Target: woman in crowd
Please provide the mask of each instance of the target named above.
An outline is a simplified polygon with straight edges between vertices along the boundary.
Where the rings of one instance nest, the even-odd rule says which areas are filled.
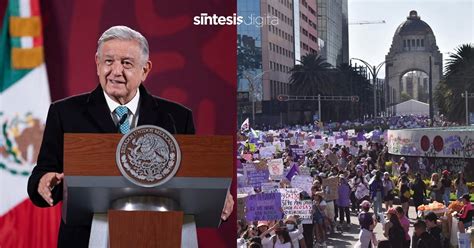
[[[433,173],[431,177],[430,183],[430,187],[429,188],[431,192],[431,199],[434,201],[441,202],[443,201],[442,196],[442,185],[440,180],[439,179],[439,174],[437,173]]]
[[[406,216],[402,207],[399,206],[395,208],[395,209],[397,213],[396,214],[404,231],[405,239],[404,238],[403,248],[409,248],[410,246],[410,237],[409,232],[410,222]]]
[[[241,248],[247,247],[247,241],[255,237],[258,237],[258,234],[257,227],[253,225],[249,225],[248,227],[237,240],[237,247],[243,247]]]
[[[452,182],[450,178],[449,177],[449,171],[445,170],[442,173],[441,182],[443,191],[442,189],[443,196],[442,194],[442,196],[445,206],[449,206],[450,202],[450,195],[452,186]]]
[[[354,192],[355,199],[356,201],[356,206],[357,210],[359,210],[359,206],[362,201],[367,199],[369,196],[368,183],[365,178],[363,174],[363,170],[361,168],[357,168],[356,170],[357,172],[356,176],[352,179],[352,189]]]
[[[374,213],[377,215],[382,212],[382,203],[384,196],[384,190],[383,183],[381,177],[381,172],[376,170],[374,178],[370,181],[369,186],[370,192],[370,196],[374,206]]]
[[[469,194],[465,194],[459,199],[463,204],[463,206],[461,210],[457,216],[459,220],[458,224],[458,228],[461,233],[465,233],[466,228],[470,227],[472,224],[473,211],[474,211],[473,207],[471,204],[470,200],[470,196]]]
[[[360,228],[359,239],[354,247],[357,248],[373,248],[377,245],[372,246],[372,243],[376,243],[375,235],[374,235],[373,231],[377,223],[374,214],[369,212],[371,205],[370,201],[365,200],[360,205],[362,210],[358,217]]]
[[[326,204],[323,198],[321,193],[318,193],[313,195],[313,211],[312,216],[314,228],[314,235],[316,238],[316,245],[319,246],[325,246],[326,235],[325,220],[325,210]]]
[[[349,208],[350,204],[350,198],[351,190],[346,178],[343,174],[339,174],[339,181],[338,196],[337,203],[339,211],[339,224],[342,226],[344,223],[344,213],[346,217],[347,228],[348,227],[349,227],[351,223],[350,218],[350,212]]]
[[[287,227],[279,227],[275,229],[275,234],[272,239],[274,248],[294,248],[288,231],[286,228]]]
[[[403,242],[405,239],[405,235],[404,230],[401,224],[397,215],[397,211],[393,208],[391,208],[386,212],[388,221],[384,226],[384,236],[387,238],[391,245],[391,247],[398,247],[402,248],[403,246]]]
[[[290,215],[284,221],[284,223],[287,229],[291,239],[292,240],[293,248],[306,248],[306,246],[303,234],[303,227],[300,219],[294,216]]]
[[[393,189],[394,191],[395,186],[393,182],[390,177],[390,175],[388,172],[384,172],[383,184],[384,192],[384,200],[386,208],[387,209],[393,207],[394,194]]]
[[[458,176],[454,182],[454,184],[456,191],[456,195],[457,199],[461,198],[463,194],[469,193],[465,178],[464,179],[464,174],[461,170],[458,174]]]
[[[411,189],[413,192],[413,200],[416,212],[417,212],[417,216],[420,216],[418,212],[418,206],[422,205],[424,202],[425,197],[426,193],[426,186],[421,177],[421,174],[417,173],[415,176],[415,180],[414,181],[411,185]]]
[[[272,248],[273,246],[273,244],[271,236],[271,231],[273,231],[275,229],[276,225],[270,230],[268,221],[259,221],[257,225],[258,234],[261,240],[261,242],[262,248]]]
[[[403,210],[408,218],[409,202],[411,195],[409,186],[409,182],[408,178],[406,174],[405,174],[401,176],[399,184],[399,197]]]

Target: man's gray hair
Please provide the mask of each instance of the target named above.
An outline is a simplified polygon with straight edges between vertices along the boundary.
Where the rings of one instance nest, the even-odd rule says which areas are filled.
[[[103,43],[107,41],[116,39],[120,40],[131,41],[133,40],[138,42],[141,50],[142,56],[142,62],[145,63],[149,60],[149,48],[148,43],[145,37],[140,33],[126,26],[113,26],[104,32],[101,36],[98,41],[97,53],[100,57],[100,50]]]

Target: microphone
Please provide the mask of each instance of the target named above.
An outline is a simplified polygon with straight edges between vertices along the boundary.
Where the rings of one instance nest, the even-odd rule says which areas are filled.
[[[120,119],[117,125],[118,132],[120,132],[120,127],[126,120],[128,116],[128,115],[126,112]]]
[[[168,115],[170,119],[173,129],[174,133],[172,134],[177,134],[177,132],[174,118],[173,117],[169,112]]]

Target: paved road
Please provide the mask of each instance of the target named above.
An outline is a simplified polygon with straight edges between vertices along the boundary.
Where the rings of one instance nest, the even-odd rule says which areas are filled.
[[[329,235],[328,241],[326,243],[328,247],[342,248],[343,247],[353,247],[356,243],[358,241],[358,237],[360,230],[358,223],[357,217],[355,215],[351,215],[351,225],[350,229],[342,233],[342,234],[337,232],[334,234]],[[409,219],[411,224],[409,234],[412,235],[413,231],[413,224],[415,221],[416,212],[414,207],[410,205],[409,214]],[[376,227],[374,231],[378,240],[383,240],[387,239],[383,236],[383,226],[379,223]],[[395,208],[398,205],[394,205]]]

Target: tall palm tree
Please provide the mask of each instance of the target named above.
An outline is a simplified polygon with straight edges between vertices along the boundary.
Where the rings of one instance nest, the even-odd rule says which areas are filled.
[[[290,76],[289,80],[290,86],[290,93],[293,95],[308,96],[312,96],[320,94],[322,95],[329,94],[332,80],[330,73],[332,67],[321,55],[314,53],[310,53],[303,56],[300,61],[300,64],[296,64],[290,71]],[[290,103],[291,108],[299,113],[299,121],[309,121],[301,113],[309,111],[313,114],[317,109],[317,102],[315,101],[310,102],[302,101]],[[328,114],[322,111],[324,116],[323,120],[326,120]],[[321,108],[326,109],[324,103],[323,103]]]
[[[304,95],[308,96],[310,95],[325,94],[329,92],[331,84],[330,85],[331,79],[329,73],[331,69],[331,65],[323,58],[319,54],[315,53],[312,53],[305,55],[301,58],[300,63],[295,65],[290,71],[291,74],[289,82],[290,84],[290,90],[292,94],[299,95]]]
[[[444,80],[439,83],[434,94],[436,103],[439,108],[441,113],[445,115],[449,120],[454,121],[463,122],[465,114],[465,107],[464,99],[460,97],[463,92],[467,91],[470,93],[474,93],[474,46],[471,44],[464,44],[455,49],[455,53],[451,53],[445,67]],[[470,104],[469,108],[473,110],[474,104]]]

